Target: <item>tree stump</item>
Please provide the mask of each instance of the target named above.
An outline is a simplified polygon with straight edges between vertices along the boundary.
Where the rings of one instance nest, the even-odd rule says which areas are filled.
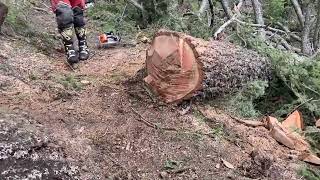
[[[8,11],[8,7],[4,4],[0,2],[0,30],[1,28],[1,27],[7,15]]]
[[[206,41],[202,39],[192,37],[182,33],[164,30],[160,30],[154,37],[151,45],[146,54],[146,64],[147,76],[144,80],[154,93],[161,97],[166,103],[176,102],[190,98],[195,95],[200,93],[207,97],[214,97],[221,96],[234,91],[242,87],[249,82],[256,80],[268,80],[270,76],[270,64],[268,60],[260,56],[254,51],[248,50],[227,42],[219,41]]]

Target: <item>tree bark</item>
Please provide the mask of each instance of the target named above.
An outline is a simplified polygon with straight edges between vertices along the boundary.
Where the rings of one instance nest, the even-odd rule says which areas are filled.
[[[222,0],[220,1],[224,11],[228,19],[230,19],[231,18],[233,13],[232,12],[229,5],[229,1],[227,0]]]
[[[304,16],[305,18],[303,27],[302,36],[302,53],[306,55],[311,55],[312,53],[312,48],[310,38],[311,24],[312,26],[311,17],[311,3],[306,3],[308,4],[305,4],[303,8],[304,8],[304,12],[305,12]]]
[[[254,8],[255,19],[256,23],[261,25],[264,26],[264,24],[263,13],[261,3],[260,4],[259,0],[252,0],[253,10]],[[260,28],[259,33],[260,38],[263,40],[265,40],[266,33],[265,32],[264,28]]]
[[[0,2],[0,31],[1,29],[2,24],[3,24],[8,12],[8,7],[4,4]]]
[[[299,0],[291,0],[291,1],[293,5],[299,21],[302,28],[304,25],[304,16],[302,10],[298,1]]]
[[[315,51],[318,51],[320,41],[319,40],[320,24],[320,1],[318,1],[317,4],[316,8],[317,14],[316,18],[317,18],[315,29],[313,37],[313,43]]]
[[[245,49],[227,42],[217,41],[206,41],[202,39],[198,39],[181,33],[162,30],[155,35],[151,46],[147,51],[146,65],[147,75],[145,81],[152,91],[167,103],[176,102],[190,98],[197,94],[202,94],[205,98],[210,98],[224,95],[237,90],[242,87],[247,83],[256,80],[268,80],[270,73],[270,66],[268,60],[261,57],[253,51]]]
[[[199,14],[203,14],[209,7],[210,3],[209,5],[209,0],[202,0],[202,2],[199,10]]]

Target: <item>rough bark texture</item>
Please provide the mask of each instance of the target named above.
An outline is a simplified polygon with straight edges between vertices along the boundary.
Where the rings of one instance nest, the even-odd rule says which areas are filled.
[[[311,20],[311,3],[307,3],[309,4],[305,4],[303,8],[304,8],[305,15],[305,19],[302,34],[302,53],[306,55],[310,55],[312,54],[312,50],[310,38],[309,39],[311,28],[312,23]]]
[[[207,41],[199,39],[180,33],[162,30],[156,34],[150,49],[147,52],[147,57],[146,64],[148,76],[145,78],[145,82],[149,85],[154,92],[167,102],[174,102],[189,98],[197,94],[202,94],[207,98],[222,96],[236,90],[251,81],[258,80],[265,80],[269,79],[269,61],[261,57],[253,51],[245,49],[227,42],[217,41]]]
[[[293,5],[299,21],[301,26],[303,27],[304,25],[304,17],[302,11],[302,10],[298,1],[299,0],[291,0],[291,1]]]
[[[256,23],[264,26],[263,12],[262,9],[261,2],[260,4],[259,0],[252,0],[253,10],[254,8],[255,19]],[[265,34],[266,36],[264,28],[260,28],[259,32],[260,38],[264,40],[265,38]]]
[[[4,4],[0,2],[0,30],[1,28],[1,27],[5,19],[8,12],[8,7]]]
[[[202,0],[202,2],[199,10],[199,14],[203,14],[209,7],[210,3],[209,5],[209,0]]]
[[[223,8],[225,13],[229,20],[232,16],[232,12],[229,6],[229,4],[228,0],[221,0],[221,4]]]
[[[317,51],[319,47],[319,40],[320,24],[320,1],[318,1],[317,4],[317,15],[316,17],[317,19],[313,37],[313,43],[315,51]]]

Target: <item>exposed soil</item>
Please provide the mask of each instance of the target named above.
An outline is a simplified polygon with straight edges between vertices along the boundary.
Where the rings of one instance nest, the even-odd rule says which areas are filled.
[[[74,179],[204,179],[300,179],[296,174],[298,166],[297,160],[293,158],[294,152],[280,145],[276,141],[269,137],[267,130],[263,128],[250,128],[236,122],[222,112],[215,108],[199,104],[193,104],[189,111],[185,110],[189,108],[189,104],[177,105],[166,105],[159,102],[148,92],[141,81],[142,72],[136,73],[144,66],[146,45],[140,44],[135,47],[126,48],[122,47],[105,50],[99,50],[92,47],[95,55],[88,61],[82,62],[72,70],[64,61],[64,55],[55,50],[48,56],[22,41],[0,36],[1,47],[0,52],[0,112],[1,116],[0,127],[5,127],[12,122],[19,119],[22,115],[32,122],[32,130],[25,131],[32,134],[41,131],[44,136],[48,136],[49,141],[52,146],[45,145],[44,150],[57,151],[64,157],[55,163],[61,164],[69,169],[76,169],[75,173],[69,173],[67,178]],[[44,26],[52,25],[52,29],[46,29],[49,33],[54,33],[54,15],[41,12],[34,12],[32,16],[43,17],[39,20],[47,22]],[[29,165],[31,153],[25,158],[16,159],[23,168],[30,169],[24,173],[30,173],[34,167]],[[8,161],[0,158],[0,179],[8,178],[5,173],[9,166],[15,167],[14,163],[4,167],[3,163]],[[0,145],[18,142],[27,137],[21,136],[12,140],[0,137]],[[20,120],[16,128],[29,127],[30,121]],[[36,166],[50,166],[51,159],[45,158]],[[42,173],[43,169],[36,169]],[[27,159],[28,163],[23,163]]]

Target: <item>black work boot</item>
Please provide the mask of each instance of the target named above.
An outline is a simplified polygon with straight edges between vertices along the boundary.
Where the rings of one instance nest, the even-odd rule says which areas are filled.
[[[76,35],[78,39],[79,43],[79,60],[85,60],[89,59],[90,54],[86,39],[86,31],[84,27],[76,27],[75,29]]]
[[[71,64],[78,63],[79,61],[79,59],[76,51],[75,50],[73,43],[73,29],[71,26],[70,28],[66,28],[60,31],[60,33],[62,37],[63,42],[68,63]]]

